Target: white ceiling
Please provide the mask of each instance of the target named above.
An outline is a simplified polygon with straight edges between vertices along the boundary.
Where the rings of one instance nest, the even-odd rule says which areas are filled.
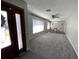
[[[77,11],[77,0],[25,0],[27,4],[28,8],[29,11],[38,15],[45,18],[53,21],[57,21],[64,20],[65,17],[71,17],[69,16],[74,15],[75,12],[73,11]],[[60,19],[52,19],[51,15],[55,14],[58,13],[60,14]],[[51,12],[46,12],[46,9],[51,9]]]

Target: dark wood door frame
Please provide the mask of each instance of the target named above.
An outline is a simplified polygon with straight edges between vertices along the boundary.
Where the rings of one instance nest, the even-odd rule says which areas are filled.
[[[26,49],[27,47],[26,47],[26,35],[25,35],[25,19],[24,19],[24,10],[21,8],[9,3],[8,3],[4,1],[1,1],[1,9],[4,10],[6,9],[7,11],[9,11],[8,16],[11,16],[11,17],[8,17],[8,24],[9,24],[10,35],[11,35],[11,42],[12,42],[13,46],[10,47],[7,47],[6,49],[3,49],[1,50],[1,58],[4,57],[6,51],[6,53],[8,53],[8,51],[5,50],[9,50],[9,48],[10,48],[10,50],[12,50],[12,48],[14,48],[14,51],[13,52],[11,51],[13,53],[16,54],[16,56],[13,56],[11,57],[12,59],[13,57],[19,56],[20,53],[27,50]],[[23,49],[21,50],[21,52],[18,51],[18,48],[15,48],[15,47],[18,47],[18,43],[17,43],[17,30],[15,29],[16,28],[16,20],[15,20],[15,15],[11,14],[14,13],[14,12],[19,13],[21,14],[22,17],[21,17],[21,20],[20,20],[21,21],[22,39],[23,39]],[[16,10],[16,11],[12,11],[12,10]],[[11,17],[13,17],[12,19]],[[7,57],[6,55],[5,57]],[[16,45],[16,46],[15,46]],[[15,47],[14,46],[15,46]],[[15,52],[15,53],[14,52]],[[10,53],[9,53],[10,54]]]

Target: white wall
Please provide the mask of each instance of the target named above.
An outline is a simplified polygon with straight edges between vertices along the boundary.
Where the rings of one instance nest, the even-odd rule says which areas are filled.
[[[72,16],[72,18],[67,19],[65,25],[66,26],[65,29],[66,35],[73,47],[77,55],[78,55],[78,19],[76,17],[75,20]]]
[[[25,24],[26,28],[25,26],[26,34],[26,39],[27,45],[26,43],[27,47],[27,51],[29,48],[29,32],[28,29],[29,31],[28,26],[29,21],[28,23],[28,17],[27,8],[27,4],[22,0],[3,0],[5,1],[12,4],[17,6],[23,9],[24,9],[24,13],[25,17],[24,15],[25,19]]]
[[[67,13],[68,17],[65,18],[65,31],[66,35],[74,49],[77,55],[78,55],[78,0],[72,0],[70,4],[69,8],[67,8]],[[68,5],[67,4],[67,6],[68,6]]]
[[[29,35],[29,40],[31,40],[33,33],[32,27],[33,28],[32,24],[33,26],[32,17],[28,12],[28,27],[29,31],[28,29],[29,32],[28,37]]]

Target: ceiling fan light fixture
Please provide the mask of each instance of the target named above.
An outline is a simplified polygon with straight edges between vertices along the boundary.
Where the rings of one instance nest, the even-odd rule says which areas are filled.
[[[60,18],[59,15],[60,14],[56,14],[51,16],[53,17],[51,18]]]
[[[50,9],[45,10],[48,12],[49,12],[52,10]]]

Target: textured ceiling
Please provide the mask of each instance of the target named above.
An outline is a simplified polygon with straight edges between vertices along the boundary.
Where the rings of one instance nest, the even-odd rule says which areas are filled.
[[[25,0],[25,2],[26,2],[28,6],[28,10],[31,12],[36,14],[40,16],[50,20],[53,21],[57,21],[64,20],[65,17],[69,17],[75,13],[74,11],[77,11],[77,0]],[[60,14],[60,18],[58,19],[52,19],[51,15],[55,14],[58,13]],[[51,12],[46,12],[47,9],[51,9]]]

